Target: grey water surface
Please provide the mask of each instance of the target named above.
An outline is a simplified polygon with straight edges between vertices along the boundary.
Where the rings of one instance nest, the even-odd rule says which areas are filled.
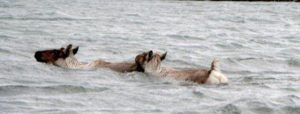
[[[300,114],[300,4],[291,2],[208,2],[164,0],[40,0],[0,0],[0,114],[17,113],[40,114],[47,113],[52,114],[61,113],[66,114],[81,113],[109,114],[111,113],[130,114],[134,113],[139,114],[168,113],[183,114]],[[121,74],[106,69],[94,70],[71,70],[36,62],[33,56],[34,52],[38,50],[57,48],[65,46],[70,43],[80,46],[77,57],[80,61],[85,62],[101,59],[113,62],[132,61],[137,54],[150,50],[161,52],[168,52],[167,60],[163,62],[163,66],[179,69],[200,68],[209,68],[213,58],[219,58],[221,62],[221,69],[228,77],[231,82],[227,85],[202,85],[170,79],[163,79],[137,72]]]

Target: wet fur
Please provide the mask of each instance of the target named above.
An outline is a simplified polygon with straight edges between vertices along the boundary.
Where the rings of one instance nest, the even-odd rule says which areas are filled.
[[[75,56],[79,48],[77,47],[73,49],[72,48],[72,44],[68,45],[66,49],[62,48],[60,50],[60,55],[55,55],[56,51],[54,54],[53,50],[40,51],[36,52],[35,57],[37,60],[37,61],[55,65],[61,67],[73,69],[81,69],[90,70],[104,68],[110,69],[114,71],[121,72],[130,72],[137,71],[142,72],[144,71],[142,67],[134,62],[129,62],[113,63],[102,60],[99,60],[93,61],[89,63],[83,63],[79,61],[78,60]],[[45,60],[43,59],[46,58]]]
[[[152,52],[149,52],[146,56],[145,58],[148,58],[144,61],[142,61],[143,65],[142,65],[145,70],[145,72],[156,76],[165,77],[172,77],[179,80],[183,80],[195,82],[201,84],[213,84],[228,83],[228,81],[227,77],[223,74],[221,72],[219,68],[219,60],[216,59],[212,62],[211,69],[208,70],[204,69],[200,69],[182,70],[178,70],[171,68],[161,67],[161,63],[164,58],[166,57],[166,53],[162,55],[158,54],[154,54],[154,56]]]

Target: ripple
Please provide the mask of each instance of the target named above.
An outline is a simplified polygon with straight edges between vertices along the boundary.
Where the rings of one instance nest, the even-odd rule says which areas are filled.
[[[287,59],[288,65],[293,66],[300,67],[300,58],[292,58],[288,60]]]
[[[298,106],[287,106],[282,108],[285,112],[283,113],[292,114],[299,114],[300,112],[300,107]]]
[[[221,112],[223,114],[241,114],[242,110],[241,112],[241,109],[240,109],[236,106],[233,104],[227,104],[227,105],[219,109],[218,112]]]
[[[81,18],[77,18],[61,17],[50,17],[46,18],[36,17],[35,18],[29,17],[21,18],[23,17],[0,17],[0,20],[15,20],[26,21],[30,20],[31,21],[76,21],[80,20],[84,21],[85,20],[89,21],[100,20],[98,19],[91,19],[93,18],[89,19],[87,18],[85,19],[83,18],[79,19]]]
[[[99,92],[104,91],[109,89],[105,87],[95,88],[88,88],[83,86],[65,85],[46,86],[33,86],[15,85],[8,85],[6,86],[0,86],[0,96],[13,96],[25,94],[46,94],[44,95],[51,94],[73,94],[80,93],[95,92]]]
[[[193,94],[200,97],[204,97],[205,96],[204,93],[203,93],[199,91],[193,91]]]
[[[261,101],[257,100],[251,100],[247,102],[247,106],[249,106],[249,109],[253,111],[253,112],[260,113],[272,114],[274,110],[267,104],[269,103],[264,100],[259,100]]]

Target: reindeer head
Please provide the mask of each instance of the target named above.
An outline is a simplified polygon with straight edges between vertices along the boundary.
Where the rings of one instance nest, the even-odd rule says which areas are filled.
[[[79,47],[77,47],[73,49],[72,48],[72,44],[69,44],[66,49],[62,47],[63,48],[57,49],[52,49],[39,51],[35,52],[35,56],[34,54],[35,59],[39,62],[45,63],[52,64],[56,61],[61,58],[63,59],[67,58],[71,54],[75,55],[78,51]]]
[[[160,69],[161,62],[166,58],[167,52],[165,52],[165,53],[161,55],[157,53],[153,54],[153,53],[152,49],[151,51],[136,56],[136,60],[135,58],[136,64],[137,64],[142,67],[145,71],[145,72],[150,71],[154,71],[158,69],[159,67]]]

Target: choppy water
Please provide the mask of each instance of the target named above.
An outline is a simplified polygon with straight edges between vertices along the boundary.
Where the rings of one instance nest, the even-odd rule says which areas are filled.
[[[105,0],[0,0],[0,113],[28,113],[33,114],[52,113],[135,113],[139,114],[146,113],[168,113],[189,114],[200,113],[207,114],[211,113],[222,114],[253,114],[300,114],[300,7],[299,3],[245,2],[206,2],[184,1],[139,1]],[[80,61],[87,62],[98,59],[118,62],[123,61],[132,61],[135,55],[141,52],[151,50],[163,52],[168,50],[168,56],[163,66],[171,66],[179,69],[192,68],[208,68],[214,56],[222,60],[222,69],[231,81],[229,85],[200,85],[168,79],[159,79],[140,73],[134,73],[122,74],[107,70],[89,71],[64,69],[49,65],[37,63],[33,57],[34,52],[41,49],[58,48],[71,43],[81,46],[77,56]]]

